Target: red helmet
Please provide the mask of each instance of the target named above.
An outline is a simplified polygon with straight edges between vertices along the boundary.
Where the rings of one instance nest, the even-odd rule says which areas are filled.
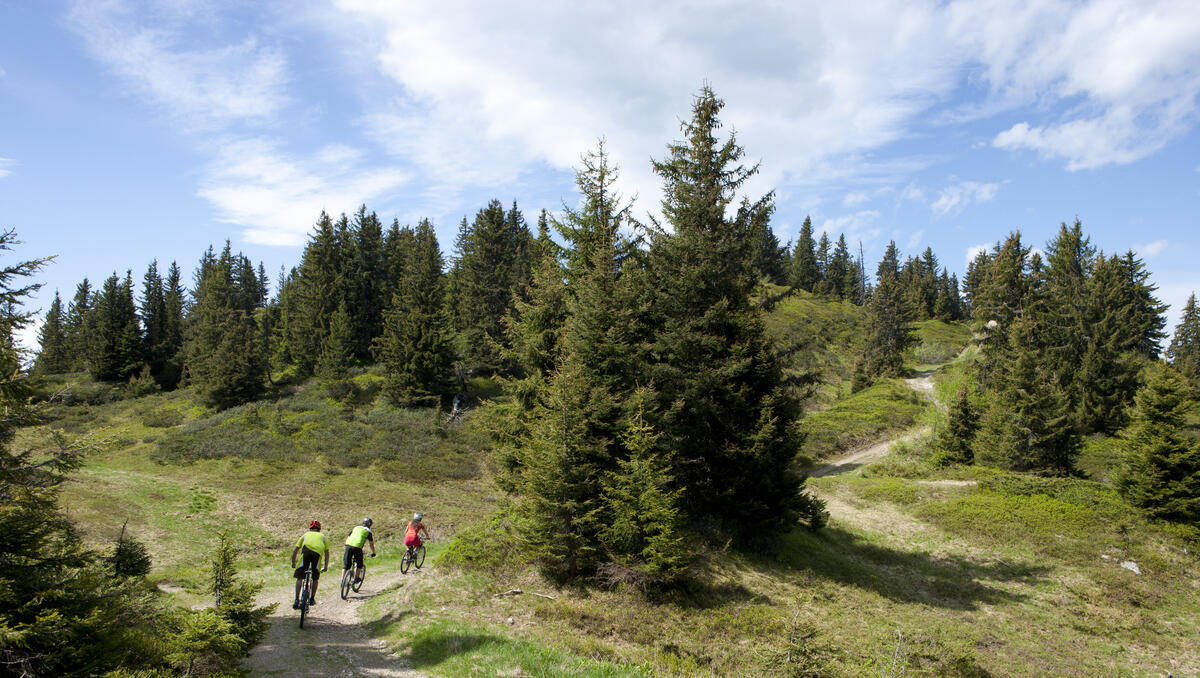
[[[321,523],[316,520],[312,520],[309,525],[309,529],[313,529],[320,530],[321,528]]]

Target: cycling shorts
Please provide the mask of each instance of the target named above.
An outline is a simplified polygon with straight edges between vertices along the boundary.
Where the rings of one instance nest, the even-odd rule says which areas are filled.
[[[346,545],[344,555],[343,571],[351,568],[352,563],[360,568],[364,567],[364,553],[362,548]]]
[[[306,569],[311,569],[312,575],[314,581],[319,580],[320,574],[320,555],[304,546],[301,553],[302,559],[302,563],[295,571],[295,579],[302,579]]]

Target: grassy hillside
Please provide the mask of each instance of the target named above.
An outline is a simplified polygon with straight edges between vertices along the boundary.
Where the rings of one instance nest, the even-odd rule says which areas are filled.
[[[377,374],[356,375],[351,389],[307,383],[267,400],[216,414],[196,404],[187,390],[123,400],[123,390],[85,383],[71,386],[70,405],[55,404],[49,425],[22,431],[16,445],[48,445],[51,430],[88,437],[97,448],[63,491],[63,504],[92,544],[110,544],[123,524],[150,546],[155,563],[151,578],[189,604],[201,602],[206,556],[218,532],[231,534],[241,550],[244,572],[272,587],[287,587],[290,547],[309,519],[318,517],[335,537],[369,513],[375,520],[382,555],[371,567],[394,568],[403,524],[412,510],[424,511],[437,537],[425,570],[377,593],[364,607],[368,631],[419,672],[430,676],[867,675],[1188,675],[1200,673],[1200,563],[1194,533],[1146,521],[1119,501],[1109,482],[1120,451],[1110,438],[1091,439],[1080,460],[1084,479],[1041,479],[974,467],[938,469],[926,461],[926,439],[895,445],[888,456],[848,473],[809,481],[829,505],[833,521],[822,532],[795,531],[772,556],[751,557],[715,548],[687,587],[659,595],[586,586],[555,588],[526,565],[503,519],[504,499],[489,475],[487,442],[475,414],[448,425],[436,411],[395,408],[377,401]],[[885,381],[852,396],[827,393],[823,408],[803,420],[810,447],[825,455],[929,421],[937,411],[901,381]],[[771,316],[772,331],[797,340],[854,326],[857,308],[799,297],[782,301]],[[922,343],[959,354],[966,329],[925,324]],[[947,400],[963,382],[966,356],[937,373],[935,393]],[[825,341],[820,348],[834,374],[852,364],[846,346]],[[797,331],[780,320],[789,315],[806,318]],[[464,555],[487,566],[463,567]]]

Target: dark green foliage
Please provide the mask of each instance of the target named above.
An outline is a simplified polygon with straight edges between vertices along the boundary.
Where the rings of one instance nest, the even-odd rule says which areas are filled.
[[[354,216],[349,242],[344,245],[349,251],[347,257],[348,279],[347,305],[351,312],[350,323],[350,349],[354,358],[363,361],[370,359],[372,342],[382,333],[383,314],[386,303],[392,297],[384,296],[386,292],[395,292],[387,278],[388,269],[381,223],[374,212],[368,213],[366,206],[362,205]]]
[[[229,623],[233,631],[242,642],[238,656],[245,656],[262,638],[268,627],[267,619],[275,608],[275,604],[255,608],[255,598],[262,588],[262,584],[246,582],[238,574],[236,564],[236,552],[227,535],[221,533],[211,563],[211,591],[214,597],[214,608],[218,616]]]
[[[70,371],[72,361],[66,333],[65,318],[60,297],[57,291],[39,331],[39,353],[35,363],[35,371],[40,374],[60,374]]]
[[[385,315],[383,333],[376,344],[380,360],[387,366],[387,379],[384,390],[395,402],[416,402],[444,392],[453,355],[449,339],[450,326],[445,310],[445,283],[442,271],[443,261],[432,225],[425,219],[418,224],[412,240],[413,246],[395,295]]]
[[[566,321],[568,289],[564,281],[564,271],[557,258],[552,252],[543,256],[526,291],[517,298],[505,321],[507,336],[512,347],[513,361],[528,374],[543,377],[549,374],[557,363],[559,355],[561,330]]]
[[[814,286],[814,293],[822,295],[830,295],[833,291],[832,282],[829,275],[829,271],[831,262],[830,247],[828,233],[823,232],[815,248],[814,254],[816,266],[818,273],[818,279]]]
[[[186,367],[191,383],[195,385],[206,403],[221,409],[250,401],[259,395],[265,386],[266,361],[263,353],[259,327],[254,317],[255,305],[260,297],[255,289],[244,289],[247,284],[257,285],[257,276],[250,276],[254,282],[235,278],[235,272],[246,259],[241,255],[232,255],[228,242],[219,258],[205,257],[196,276],[200,286],[195,293],[196,303],[191,315],[191,331],[187,347]]]
[[[988,395],[988,401],[980,420],[975,457],[981,463],[1019,471],[1030,471],[1045,475],[1065,476],[1072,473],[1081,442],[1072,425],[1072,414],[1065,391],[1056,380],[1047,380],[1046,358],[1035,338],[1036,327],[1032,320],[1022,316],[1017,319],[1010,333],[1010,349],[1005,356],[1003,366],[996,372],[993,390]]]
[[[126,381],[140,369],[143,363],[142,342],[138,318],[134,304],[131,276],[127,275],[123,281],[114,273],[105,282],[95,301],[95,331],[89,363],[94,378],[101,381]]]
[[[900,376],[903,372],[904,353],[917,341],[911,327],[911,311],[903,295],[903,290],[898,279],[886,272],[880,277],[867,306],[868,322],[862,342],[862,373],[867,381],[878,378]]]
[[[6,675],[96,675],[116,666],[123,653],[120,641],[123,631],[116,622],[120,611],[120,591],[93,554],[83,548],[78,534],[57,507],[57,494],[67,472],[80,464],[80,449],[59,438],[60,446],[47,456],[33,457],[31,451],[16,452],[9,448],[16,427],[33,423],[36,415],[28,409],[28,393],[11,338],[14,331],[28,322],[28,316],[8,313],[0,318],[0,404],[6,414],[0,421],[0,520],[6,527],[0,534],[0,665]],[[22,279],[32,276],[47,260],[32,260],[0,268],[0,301],[7,307],[17,306],[37,285],[19,286]],[[9,250],[16,241],[12,232],[0,233],[0,251]]]
[[[162,345],[156,350],[162,361],[162,372],[155,377],[164,388],[174,388],[179,382],[182,376],[182,368],[184,357],[184,328],[185,292],[182,286],[180,269],[176,263],[172,262],[163,284],[163,306],[164,320],[162,326]]]
[[[65,320],[66,343],[71,360],[69,371],[78,371],[87,369],[89,359],[92,354],[92,345],[95,338],[95,316],[92,312],[95,296],[91,289],[88,279],[84,278],[77,286],[76,293],[68,307]]]
[[[956,464],[971,464],[974,459],[973,445],[979,424],[979,415],[971,401],[968,389],[964,386],[959,392],[949,412],[946,425],[937,432],[933,442],[934,462],[939,465]]]
[[[605,574],[610,581],[644,585],[672,581],[694,560],[685,535],[683,517],[679,507],[683,491],[673,483],[671,455],[659,453],[657,443],[659,436],[645,421],[640,408],[619,438],[629,457],[618,461],[617,467],[604,482],[603,501],[605,515],[611,517],[597,537],[613,555],[612,567],[606,568]],[[645,391],[639,391],[639,401],[646,396]]]
[[[1193,381],[1200,380],[1200,312],[1197,308],[1195,293],[1191,293],[1185,305],[1180,322],[1177,326],[1170,345],[1167,351],[1167,357],[1178,371]]]
[[[528,283],[534,239],[515,205],[507,214],[499,200],[494,200],[477,213],[472,223],[463,222],[455,245],[456,255],[452,272],[454,323],[456,330],[462,335],[465,358],[474,363],[494,367],[503,366],[503,352],[508,346],[501,320],[512,306],[514,295]]]
[[[675,481],[687,489],[683,500],[685,512],[694,523],[710,521],[731,528],[753,523],[759,536],[769,538],[795,525],[802,481],[787,470],[797,450],[790,435],[797,413],[795,401],[785,393],[780,365],[767,340],[760,312],[749,303],[757,278],[753,265],[753,229],[745,219],[728,219],[725,212],[739,186],[758,169],[739,164],[744,152],[732,134],[723,142],[716,137],[723,102],[706,86],[694,102],[691,119],[683,124],[684,141],[668,144],[668,158],[653,163],[664,184],[663,212],[674,233],[656,233],[651,245],[649,273],[651,344],[645,379],[657,389],[654,425],[666,448],[676,450]]]
[[[303,373],[309,373],[314,369],[329,332],[329,324],[337,310],[346,301],[347,279],[347,266],[343,243],[349,229],[348,220],[343,216],[336,225],[326,213],[322,212],[306,247],[296,274],[294,289],[288,289],[287,312],[283,320],[286,330],[287,353]]]
[[[773,284],[787,284],[789,276],[788,248],[781,246],[770,225],[770,220],[775,208],[774,203],[769,201],[762,204],[757,211],[738,217],[749,221],[752,225],[754,238],[757,243],[754,253],[754,264],[760,274]],[[745,198],[740,209],[752,210],[752,206]]]
[[[1159,362],[1146,369],[1145,384],[1137,394],[1135,407],[1130,424],[1121,434],[1125,448],[1125,462],[1117,480],[1117,486],[1122,496],[1133,505],[1143,508],[1153,517],[1196,524],[1200,523],[1200,443],[1188,435],[1187,412],[1194,405],[1188,400],[1189,390],[1184,379],[1172,368]]]
[[[829,262],[825,275],[828,290],[830,294],[839,299],[852,299],[857,295],[858,287],[855,271],[847,246],[844,235],[840,235]]]
[[[329,320],[329,332],[326,338],[316,365],[316,370],[321,376],[333,378],[340,378],[345,376],[350,363],[353,346],[353,340],[350,314],[347,312],[345,304],[342,304]]]
[[[806,217],[804,221],[792,255],[790,284],[794,287],[813,293],[816,285],[820,278],[820,271],[817,265],[815,253],[815,243],[812,236],[812,225],[810,217]]]
[[[126,532],[127,524],[123,524],[112,554],[107,559],[107,563],[115,577],[139,577],[148,574],[151,568],[151,560],[147,547],[142,543]]]

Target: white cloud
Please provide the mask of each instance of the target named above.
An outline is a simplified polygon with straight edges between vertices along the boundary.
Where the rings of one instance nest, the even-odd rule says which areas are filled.
[[[880,212],[876,210],[866,210],[849,214],[825,219],[817,229],[818,232],[825,233],[830,236],[831,241],[836,241],[836,235],[845,234],[848,242],[862,239],[870,241],[878,237],[882,230],[874,225],[880,216]]]
[[[969,266],[974,259],[982,252],[989,252],[992,246],[988,244],[981,244],[979,245],[970,246],[966,249],[964,263],[964,269]]]
[[[12,173],[12,167],[16,166],[16,161],[10,158],[0,157],[0,178],[4,178]]]
[[[205,131],[222,128],[236,122],[270,123],[286,104],[287,62],[281,50],[259,44],[259,39],[251,36],[199,48],[193,48],[190,32],[197,20],[194,3],[147,7],[117,0],[77,2],[68,14],[68,24],[85,42],[92,54],[107,66],[135,92],[165,109],[174,119],[192,131]]]
[[[860,192],[852,192],[846,195],[843,200],[843,206],[848,207],[854,207],[862,204],[868,201],[870,198],[867,193],[859,191]]]
[[[357,152],[348,148],[322,150],[317,157],[334,155],[344,159],[341,163],[327,164],[307,159],[294,159],[266,140],[255,139],[230,142],[223,145],[198,193],[216,208],[221,221],[245,227],[245,238],[251,242],[270,245],[294,245],[302,243],[320,212],[324,210],[332,214],[363,204],[387,198],[410,178],[394,168],[362,167],[352,162]]]
[[[989,201],[995,197],[999,189],[1000,183],[984,183],[972,181],[962,181],[957,184],[945,187],[940,191],[939,196],[930,206],[933,212],[940,217],[950,214],[955,215],[961,213],[971,202],[980,203]]]
[[[1070,170],[1089,169],[1111,164],[1125,164],[1147,156],[1187,131],[1196,122],[1200,80],[1200,5],[1174,0],[1097,0],[1083,4],[1059,2],[1035,3],[1022,7],[995,0],[987,30],[969,38],[982,53],[988,82],[1004,98],[1017,102],[1067,105],[1066,113],[1039,125],[1020,121],[992,139],[997,148],[1033,150],[1046,157],[1063,159]],[[961,25],[977,23],[968,2],[953,8]]]
[[[910,235],[910,236],[906,243],[906,250],[915,250],[922,240],[924,235],[925,230],[918,230]]]
[[[924,190],[913,182],[911,182],[901,191],[901,199],[917,202],[923,202],[925,198]]]
[[[7,74],[5,70],[1,65],[0,67],[0,77],[5,77]]]
[[[1133,249],[1139,254],[1144,257],[1153,257],[1162,253],[1168,245],[1168,241],[1164,239],[1160,239],[1143,245],[1135,245]]]

